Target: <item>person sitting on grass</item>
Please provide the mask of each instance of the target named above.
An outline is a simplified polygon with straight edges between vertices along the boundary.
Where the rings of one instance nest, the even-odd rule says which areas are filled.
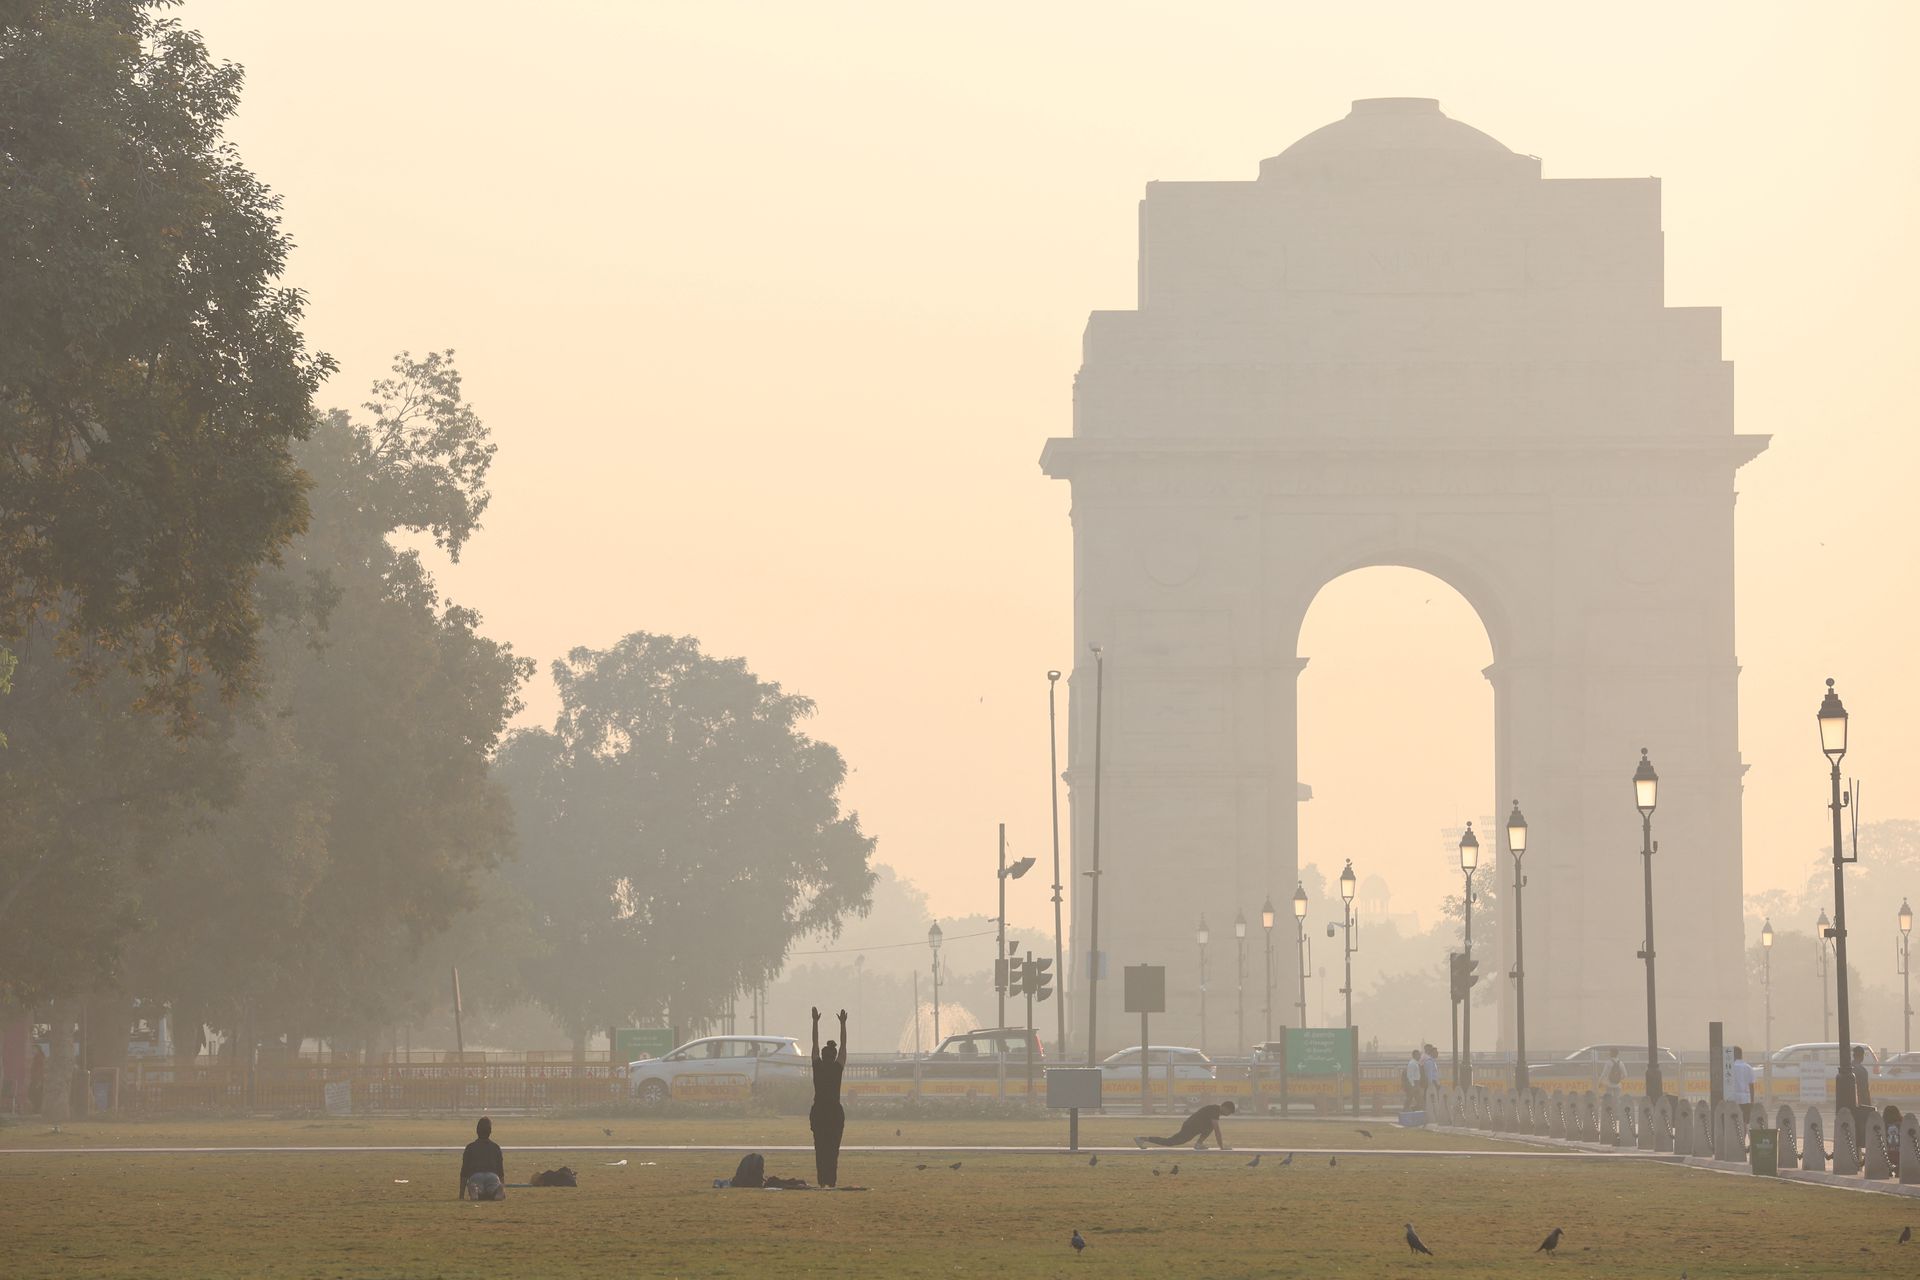
[[[481,1200],[505,1200],[503,1155],[501,1148],[491,1140],[491,1119],[483,1116],[476,1124],[476,1140],[464,1148],[460,1179],[460,1197]]]
[[[1234,1114],[1236,1110],[1235,1102],[1229,1100],[1221,1103],[1204,1105],[1190,1115],[1175,1134],[1166,1138],[1141,1136],[1135,1138],[1136,1145],[1144,1150],[1147,1146],[1176,1147],[1192,1142],[1195,1150],[1204,1150],[1207,1137],[1210,1133],[1217,1147],[1224,1151],[1231,1149],[1222,1136],[1220,1122],[1222,1116]]]

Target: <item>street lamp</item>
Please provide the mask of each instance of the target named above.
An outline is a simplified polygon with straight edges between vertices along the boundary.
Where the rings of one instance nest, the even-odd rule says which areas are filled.
[[[1344,903],[1342,928],[1344,932],[1343,947],[1345,962],[1345,984],[1341,990],[1345,1001],[1345,1025],[1350,1031],[1353,1026],[1351,960],[1352,955],[1357,949],[1356,933],[1357,919],[1353,906],[1356,891],[1357,879],[1349,858],[1339,879],[1341,897]]]
[[[1829,677],[1823,700],[1817,714],[1823,752],[1830,760],[1830,771],[1835,907],[1832,934],[1835,957],[1840,1069],[1836,1087],[1836,1110],[1855,1107],[1856,1079],[1853,1071],[1848,988],[1844,880],[1845,855],[1842,837],[1842,812],[1850,798],[1842,794],[1840,763],[1847,751],[1848,715],[1834,689],[1834,681]]]
[[[1102,645],[1094,644],[1089,646],[1095,661],[1094,761],[1092,794],[1091,849],[1091,869],[1085,873],[1091,880],[1089,911],[1088,1000],[1088,1035],[1085,1060],[1090,1066],[1097,1063],[1098,990],[1102,958],[1099,945],[1099,909],[1101,874],[1101,853],[1100,836],[1103,728],[1104,656]]]
[[[1914,914],[1904,897],[1898,915],[1900,936],[1898,972],[1903,979],[1903,1052],[1911,1052],[1911,1017],[1909,944]]]
[[[1035,859],[1030,856],[1021,858],[1010,865],[1007,861],[1006,825],[1000,823],[998,839],[998,865],[997,874],[999,902],[995,984],[996,988],[998,1026],[1006,1027],[1005,1000],[1010,981],[1011,964],[1006,935],[1007,922],[1006,897],[1008,880],[1022,878],[1035,864]]]
[[[940,989],[941,975],[939,954],[944,933],[936,920],[929,928],[928,939],[932,955],[933,1013],[933,1039],[936,1050],[941,1042],[940,1025]]]
[[[1764,1084],[1766,1096],[1770,1103],[1772,1098],[1771,1079],[1771,1029],[1773,1018],[1771,1007],[1771,952],[1776,938],[1769,918],[1763,924],[1761,943],[1763,950],[1763,980],[1765,996],[1764,1018],[1765,1056],[1763,1063]]]
[[[1528,827],[1515,799],[1507,824],[1507,837],[1514,868],[1514,949],[1515,961],[1512,976],[1516,989],[1516,1050],[1515,1087],[1519,1092],[1528,1089],[1528,1072],[1525,1039],[1524,961],[1523,944],[1523,892],[1526,882],[1522,867],[1523,857],[1527,847]]]
[[[1828,958],[1831,947],[1832,923],[1823,908],[1816,923],[1817,968],[1821,987],[1823,1010],[1823,1040],[1832,1036],[1832,1022],[1831,1003],[1828,985],[1830,968]]]
[[[1645,914],[1645,942],[1640,957],[1645,959],[1647,974],[1648,1061],[1646,1073],[1646,1095],[1651,1103],[1662,1095],[1661,1073],[1657,1045],[1657,1010],[1651,858],[1658,848],[1651,836],[1651,817],[1656,807],[1658,778],[1649,758],[1647,749],[1643,747],[1640,761],[1633,776],[1636,804],[1643,821],[1643,847]]]
[[[1235,1053],[1244,1049],[1244,997],[1246,920],[1242,911],[1237,911],[1234,929],[1237,942],[1236,1019],[1236,1032]]]
[[[1206,1054],[1207,1036],[1207,947],[1209,939],[1209,932],[1203,914],[1200,919],[1196,935],[1196,940],[1199,950],[1199,971],[1200,1019],[1201,1053]]]
[[[1053,869],[1052,900],[1055,919],[1055,972],[1063,986],[1066,980],[1066,967],[1064,962],[1060,824],[1059,817],[1059,787],[1060,775],[1057,752],[1058,740],[1056,723],[1055,694],[1061,671],[1050,669],[1047,673],[1048,682],[1050,779]],[[1063,993],[1055,1001],[1056,1013],[1057,1053],[1064,1055],[1066,1051],[1066,1001]]]
[[[1479,845],[1469,820],[1459,846],[1460,863],[1464,877],[1464,954],[1471,962],[1472,936],[1473,875],[1477,867]],[[1462,1087],[1470,1087],[1472,1082],[1471,1047],[1471,991],[1469,986],[1462,997],[1462,1055],[1464,1075]]]
[[[1296,893],[1293,899],[1293,908],[1298,928],[1299,999],[1298,1003],[1299,1025],[1303,1030],[1306,1026],[1306,977],[1310,964],[1310,951],[1305,932],[1304,922],[1308,904],[1302,881],[1297,883]]]
[[[1275,910],[1269,894],[1263,905],[1261,915],[1265,941],[1265,1002],[1263,1043],[1272,1039],[1273,953],[1272,933],[1275,921]]]

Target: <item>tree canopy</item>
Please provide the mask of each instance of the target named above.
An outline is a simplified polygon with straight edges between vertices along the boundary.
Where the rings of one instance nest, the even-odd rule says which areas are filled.
[[[0,635],[0,643],[17,644],[36,624],[52,628],[68,666],[88,677],[117,665],[135,676],[134,698],[189,724],[205,682],[230,695],[248,684],[257,658],[260,619],[254,582],[306,522],[304,483],[291,449],[313,426],[312,396],[333,362],[304,348],[301,293],[278,284],[292,243],[280,224],[280,202],[246,167],[223,134],[242,87],[239,67],[212,63],[199,36],[158,15],[158,0],[28,0],[0,14],[0,377]]]
[[[529,965],[527,988],[573,1035],[639,1018],[666,1017],[681,1025],[719,1015],[734,995],[775,975],[796,937],[834,933],[844,915],[865,910],[874,876],[868,865],[874,842],[838,804],[846,767],[838,751],[800,731],[813,704],[750,672],[743,660],[710,657],[694,639],[637,632],[605,650],[577,648],[551,668],[562,706],[552,728],[518,733],[504,750],[500,771],[514,803],[521,857],[508,871],[534,906],[544,953]]]

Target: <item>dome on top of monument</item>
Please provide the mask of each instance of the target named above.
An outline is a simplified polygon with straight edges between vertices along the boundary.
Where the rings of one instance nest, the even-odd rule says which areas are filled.
[[[1441,112],[1438,100],[1425,98],[1373,98],[1354,101],[1349,115],[1302,137],[1283,152],[1261,162],[1260,178],[1288,180],[1394,178],[1490,178],[1539,175],[1538,159],[1518,155],[1490,136]]]

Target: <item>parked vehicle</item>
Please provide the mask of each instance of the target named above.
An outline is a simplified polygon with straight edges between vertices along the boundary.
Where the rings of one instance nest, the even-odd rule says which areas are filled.
[[[1894,1079],[1911,1079],[1920,1078],[1920,1051],[1894,1053],[1882,1063],[1879,1073],[1883,1078]]]
[[[1621,1043],[1602,1043],[1583,1047],[1561,1059],[1539,1064],[1528,1064],[1528,1074],[1531,1079],[1572,1079],[1590,1081],[1598,1080],[1603,1064],[1609,1060],[1613,1051],[1618,1050],[1620,1060],[1627,1077],[1634,1080],[1645,1076],[1647,1065],[1646,1046]],[[1658,1049],[1663,1078],[1677,1079],[1682,1067],[1681,1061],[1674,1051],[1663,1046]]]
[[[643,1102],[654,1106],[665,1102],[672,1094],[675,1081],[698,1076],[745,1077],[754,1085],[774,1079],[809,1079],[810,1059],[808,1050],[793,1038],[769,1036],[718,1036],[694,1040],[657,1059],[643,1059],[629,1063],[625,1070],[631,1091]]]
[[[1170,1061],[1175,1080],[1215,1080],[1217,1071],[1210,1058],[1197,1049],[1181,1046],[1149,1046],[1147,1066],[1153,1082],[1165,1081]],[[1127,1080],[1138,1081],[1141,1065],[1141,1047],[1133,1046],[1116,1052],[1100,1063],[1104,1081]]]
[[[1771,1060],[1772,1071],[1775,1078],[1797,1079],[1801,1075],[1803,1066],[1816,1063],[1827,1075],[1836,1075],[1840,1059],[1839,1042],[1808,1042],[1788,1046],[1775,1052]],[[1872,1047],[1856,1044],[1855,1048],[1864,1048],[1870,1077],[1882,1075],[1878,1055]]]

